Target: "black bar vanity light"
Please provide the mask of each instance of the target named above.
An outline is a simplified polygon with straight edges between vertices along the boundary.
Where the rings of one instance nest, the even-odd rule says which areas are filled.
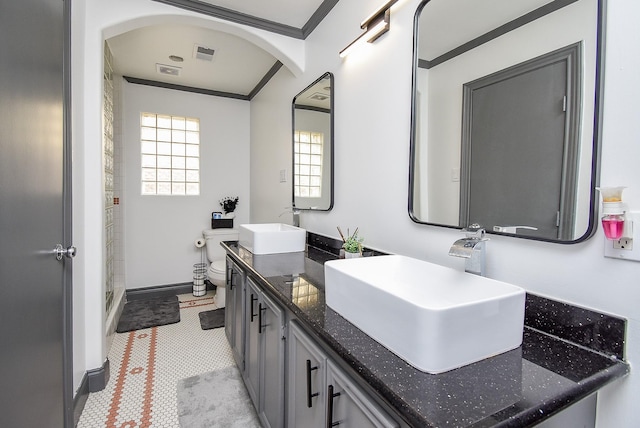
[[[363,33],[355,40],[346,47],[339,53],[340,57],[344,58],[353,50],[362,43],[366,42],[371,43],[373,42],[390,29],[390,7],[399,0],[391,0],[379,8],[363,21],[360,26],[365,32]]]

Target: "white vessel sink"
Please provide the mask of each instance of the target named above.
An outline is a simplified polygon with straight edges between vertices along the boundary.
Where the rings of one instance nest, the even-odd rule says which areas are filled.
[[[525,301],[525,291],[517,286],[400,255],[391,255],[329,261],[325,263],[325,289],[327,305],[374,339],[419,370],[430,373],[442,373],[519,347],[522,342]]]
[[[290,225],[278,223],[265,223],[263,224],[243,224],[239,226],[239,244],[254,254],[258,255],[265,254],[299,252],[305,250],[306,236],[306,230]]]

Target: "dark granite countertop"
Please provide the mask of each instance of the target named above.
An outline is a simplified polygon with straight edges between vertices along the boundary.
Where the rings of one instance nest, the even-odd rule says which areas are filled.
[[[228,253],[273,297],[288,309],[350,367],[412,427],[525,427],[534,425],[596,391],[610,382],[627,374],[630,368],[623,359],[625,321],[532,295],[527,295],[527,310],[522,347],[439,375],[426,374],[411,366],[364,333],[325,304],[323,263],[337,256],[309,247],[305,253],[254,255],[235,243],[228,242],[223,244]]]

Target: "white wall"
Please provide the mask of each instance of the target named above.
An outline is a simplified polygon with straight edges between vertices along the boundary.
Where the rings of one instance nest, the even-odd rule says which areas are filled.
[[[125,272],[126,289],[190,282],[192,278],[193,264],[199,262],[201,257],[200,250],[194,246],[195,239],[202,238],[202,230],[210,228],[211,211],[221,211],[219,200],[226,196],[239,196],[235,224],[247,223],[249,219],[249,120],[250,105],[248,101],[244,101],[126,83],[123,86],[123,121],[125,188],[121,203],[124,209]],[[200,196],[142,196],[140,181],[140,112],[147,112],[200,118]]]
[[[299,75],[304,67],[304,42],[299,40],[205,16],[149,0],[87,0],[72,2],[72,86],[73,203],[73,224],[74,244],[78,249],[78,255],[74,262],[74,389],[78,388],[86,370],[100,368],[106,359],[103,257],[104,253],[102,183],[102,48],[105,39],[145,25],[168,23],[184,23],[230,33],[250,41],[261,47],[285,64],[294,75]]]
[[[291,168],[292,164],[292,144],[291,105],[293,97],[319,76],[309,81],[296,90],[291,82],[295,80],[290,72],[283,67],[251,102],[251,147],[250,151],[251,163],[251,203],[250,222],[255,223],[270,222],[277,221],[291,224],[292,220],[291,210],[292,198]],[[279,171],[283,169],[287,171],[287,182],[280,183]]]
[[[293,96],[326,71],[335,73],[336,186],[335,205],[331,212],[302,212],[301,225],[309,230],[338,238],[336,226],[359,228],[368,246],[463,269],[463,261],[447,256],[449,247],[460,235],[458,231],[412,223],[407,213],[412,41],[413,16],[419,0],[399,1],[392,9],[391,30],[379,40],[341,61],[337,54],[360,33],[358,23],[380,5],[378,0],[365,0],[358,2],[339,2],[323,22],[306,41],[306,70],[299,79],[282,70],[251,103],[252,203],[251,222],[277,221],[283,203],[290,199],[290,183],[283,185],[276,180],[278,170],[290,163],[290,103]],[[632,365],[640,359],[640,300],[640,263],[603,258],[603,233],[599,231],[592,239],[578,245],[560,245],[492,235],[488,245],[487,276],[517,284],[532,292],[628,318],[627,357]],[[640,14],[640,4],[634,0],[611,0],[609,5],[606,62],[606,88],[601,173],[602,185],[626,185],[625,198],[631,207],[640,210],[640,171],[634,164],[640,157],[640,129],[637,125],[640,109],[635,101],[640,96],[639,57],[632,54],[640,44],[640,36],[635,27]],[[599,394],[598,427],[640,427],[640,417],[635,408],[635,399],[640,393],[640,376],[632,369],[631,375],[607,387]]]

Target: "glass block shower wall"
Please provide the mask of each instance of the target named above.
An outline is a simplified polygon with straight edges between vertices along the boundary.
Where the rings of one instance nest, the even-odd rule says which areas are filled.
[[[104,190],[104,201],[105,247],[105,291],[106,313],[109,314],[114,300],[114,142],[113,137],[114,123],[114,80],[112,64],[113,60],[111,52],[106,42],[104,43],[104,65],[103,78],[104,82],[103,86],[104,90],[103,98],[103,142]]]

